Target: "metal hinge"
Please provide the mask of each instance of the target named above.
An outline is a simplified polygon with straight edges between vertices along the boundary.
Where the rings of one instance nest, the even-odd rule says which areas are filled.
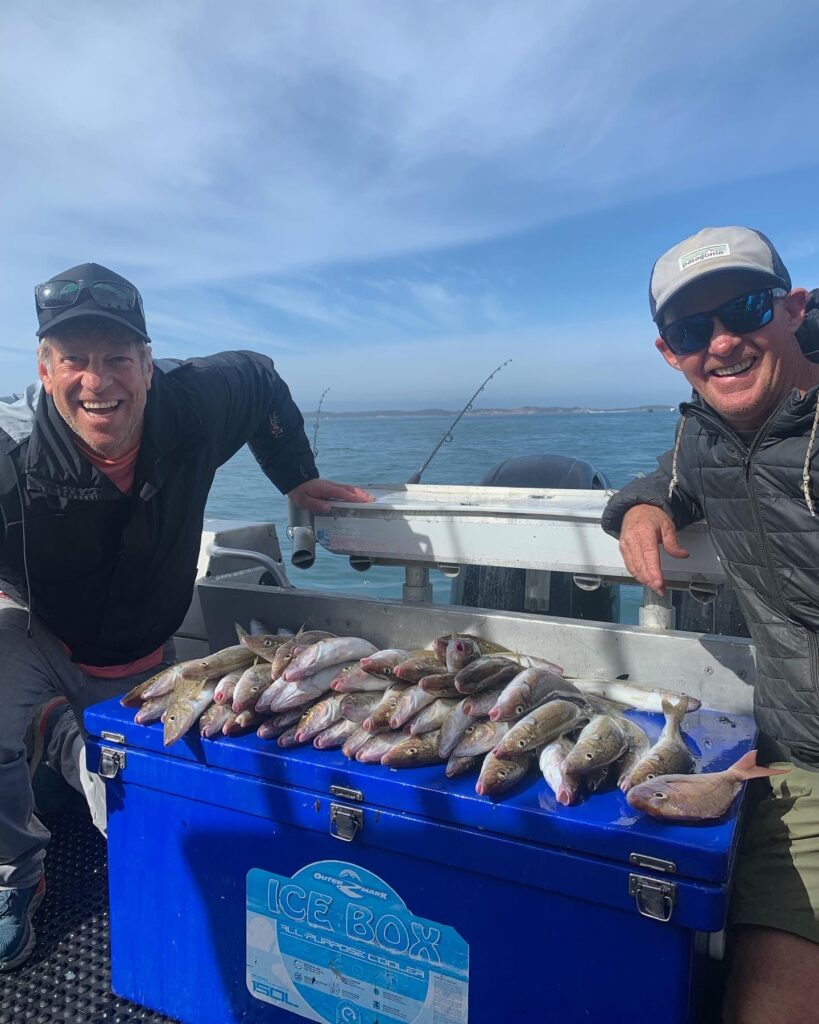
[[[364,817],[362,809],[350,807],[341,804],[331,803],[330,834],[341,841],[351,842],[364,825]]]
[[[98,774],[102,777],[108,779],[114,779],[120,771],[125,769],[126,763],[126,754],[124,751],[106,747],[100,749],[100,761],[98,770]]]
[[[645,876],[629,874],[629,894],[634,897],[639,913],[644,916],[663,922],[668,922],[673,914],[676,898],[676,884]]]

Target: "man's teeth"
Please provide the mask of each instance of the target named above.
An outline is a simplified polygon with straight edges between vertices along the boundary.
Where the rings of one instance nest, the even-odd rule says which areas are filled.
[[[754,362],[753,357],[740,363],[727,367],[715,369],[711,372],[717,376],[725,376],[738,374],[749,368]]]
[[[118,401],[102,402],[88,402],[86,401],[81,403],[84,409],[89,410],[102,410],[114,408],[119,404]]]

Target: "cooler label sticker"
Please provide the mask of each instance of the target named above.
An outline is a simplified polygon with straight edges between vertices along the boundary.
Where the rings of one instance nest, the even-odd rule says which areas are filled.
[[[468,1024],[469,946],[453,928],[415,916],[390,886],[368,870],[348,862],[324,861],[305,866],[291,878],[253,868],[247,875],[247,986],[253,997],[313,1021],[343,1024]]]

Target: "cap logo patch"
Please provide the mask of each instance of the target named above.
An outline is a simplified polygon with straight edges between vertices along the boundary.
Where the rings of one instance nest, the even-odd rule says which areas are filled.
[[[699,248],[681,256],[678,261],[681,273],[690,267],[711,259],[730,255],[731,250],[729,244],[717,244]]]

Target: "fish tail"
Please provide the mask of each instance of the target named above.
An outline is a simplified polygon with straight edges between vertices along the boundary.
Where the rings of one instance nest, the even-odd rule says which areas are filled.
[[[763,767],[756,764],[757,750],[751,750],[741,757],[729,770],[742,780],[760,777],[768,777],[773,775],[786,774],[791,768],[775,769]]]
[[[663,694],[662,701],[662,710],[664,715],[669,719],[676,723],[679,728],[688,709],[688,697],[683,694],[677,702],[672,701],[669,696]]]

